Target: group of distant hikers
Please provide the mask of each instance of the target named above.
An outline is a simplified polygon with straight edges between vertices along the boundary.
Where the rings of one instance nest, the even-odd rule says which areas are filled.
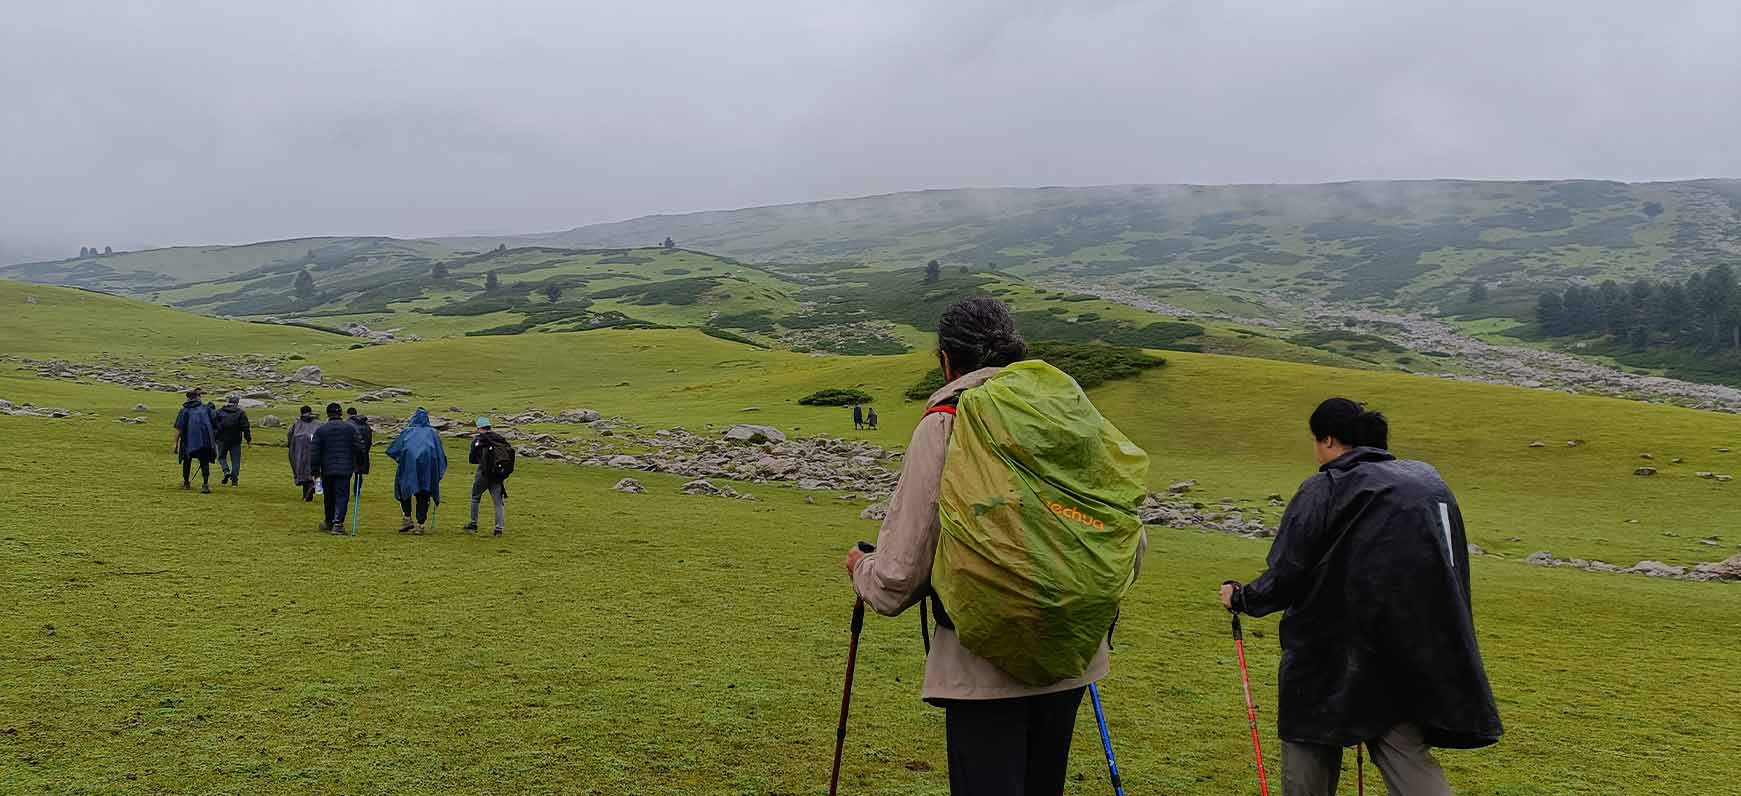
[[[878,416],[875,408],[856,403],[852,407],[853,422],[855,430],[878,430]]]
[[[346,534],[345,525],[353,499],[360,506],[365,476],[370,474],[374,432],[367,417],[336,403],[328,403],[325,422],[319,422],[311,406],[301,406],[298,418],[289,427],[287,442],[291,475],[305,502],[323,496],[323,514],[317,530],[338,535]],[[192,466],[198,464],[202,481],[200,492],[209,494],[210,462],[220,461],[223,485],[239,486],[243,444],[252,445],[252,425],[236,394],[229,396],[223,408],[202,401],[202,390],[191,389],[176,418],[174,450],[182,467],[182,489],[191,490]],[[402,513],[401,533],[423,535],[430,523],[431,505],[440,506],[440,485],[449,464],[438,432],[432,427],[427,410],[420,407],[385,452],[397,465],[393,493]],[[491,495],[494,511],[494,536],[501,536],[505,530],[506,481],[515,468],[515,449],[493,426],[489,417],[478,417],[468,462],[477,465],[472,490],[469,521],[463,530],[477,531],[482,496]]]
[[[845,565],[858,598],[838,738],[843,742],[863,606],[892,617],[918,605],[927,648],[922,698],[944,710],[950,787],[955,796],[1056,796],[1063,792],[1076,715],[1085,693],[1092,695],[1115,791],[1122,793],[1096,685],[1105,676],[1120,602],[1139,574],[1147,542],[1138,513],[1148,470],[1148,455],[1105,419],[1072,379],[1043,362],[1031,360],[1006,305],[992,298],[973,298],[949,307],[938,326],[938,359],[948,384],[931,396],[912,439],[878,539],[849,550]],[[1466,536],[1457,500],[1432,466],[1391,455],[1385,416],[1346,398],[1331,398],[1308,418],[1320,470],[1304,482],[1285,511],[1263,574],[1248,582],[1226,581],[1218,594],[1239,639],[1238,616],[1282,613],[1278,720],[1285,796],[1327,796],[1335,792],[1344,747],[1364,746],[1394,795],[1447,796],[1452,792],[1431,748],[1478,748],[1498,742],[1503,730],[1473,630]],[[1256,711],[1246,688],[1253,746],[1259,747]],[[1257,749],[1259,784],[1268,792],[1261,750]],[[837,787],[841,752],[837,744],[831,792]]]

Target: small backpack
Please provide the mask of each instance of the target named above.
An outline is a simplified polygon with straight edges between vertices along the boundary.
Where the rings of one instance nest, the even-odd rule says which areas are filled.
[[[225,412],[219,411],[217,415],[217,425],[219,434],[224,437],[235,436],[240,436],[241,432],[240,427],[244,416],[242,412]]]
[[[514,472],[516,452],[512,445],[499,435],[491,434],[483,440],[484,448],[481,459],[486,474],[492,481],[503,482]]]

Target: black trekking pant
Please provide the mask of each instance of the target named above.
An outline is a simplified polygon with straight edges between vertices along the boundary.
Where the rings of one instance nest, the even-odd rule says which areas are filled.
[[[351,475],[333,476],[322,474],[321,479],[324,492],[324,505],[326,524],[333,528],[342,526],[348,513],[350,494]]]
[[[992,700],[937,700],[946,712],[946,733],[951,796],[1062,796],[1075,721],[1085,688],[1078,688],[1039,696]]]
[[[197,460],[199,464],[203,484],[209,484],[209,472],[210,462],[204,458],[192,457],[183,457],[182,462],[183,479],[185,484],[190,482],[191,470],[192,464]]]
[[[426,522],[429,513],[430,503],[430,492],[420,492],[415,494],[416,502],[416,523],[421,524]],[[407,517],[412,516],[413,510],[412,498],[403,498],[400,502],[403,515]]]

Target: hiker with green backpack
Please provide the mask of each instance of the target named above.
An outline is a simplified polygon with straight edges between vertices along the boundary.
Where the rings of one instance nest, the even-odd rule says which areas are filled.
[[[903,469],[874,549],[853,549],[846,560],[858,596],[880,614],[893,617],[916,605],[935,613],[938,627],[928,643],[923,699],[944,709],[951,794],[1054,796],[1063,792],[1075,719],[1086,689],[1107,675],[1110,638],[1121,601],[1140,570],[1146,539],[1136,510],[1145,490],[1148,456],[1101,415],[1072,378],[1043,362],[1031,360],[1006,305],[992,298],[972,298],[949,307],[938,326],[938,357],[947,385],[933,395],[905,453]]]

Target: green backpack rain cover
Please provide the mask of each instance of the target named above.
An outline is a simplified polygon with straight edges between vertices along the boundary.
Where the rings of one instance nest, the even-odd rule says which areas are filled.
[[[1145,492],[1148,456],[1100,414],[1073,379],[1045,362],[1033,360],[1013,364],[960,397],[942,479],[939,504],[941,532],[930,580],[964,646],[1024,683],[1042,685],[1083,675],[1115,620],[1119,605],[1131,584],[1141,531],[1137,507]]]

